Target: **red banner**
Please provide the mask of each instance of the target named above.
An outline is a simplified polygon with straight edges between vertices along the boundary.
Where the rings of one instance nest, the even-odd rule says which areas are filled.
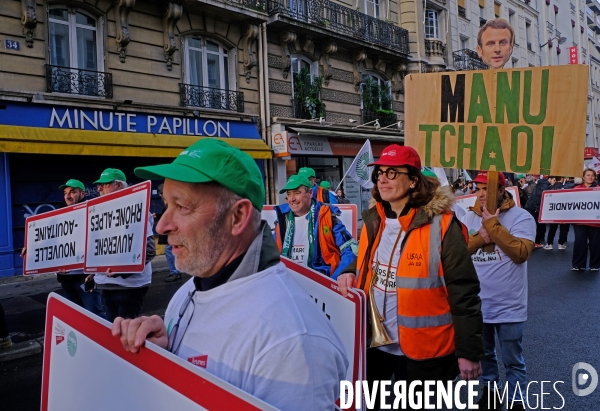
[[[578,53],[577,46],[571,46],[573,47],[569,47],[569,59],[570,59],[569,63],[572,64],[578,64]]]

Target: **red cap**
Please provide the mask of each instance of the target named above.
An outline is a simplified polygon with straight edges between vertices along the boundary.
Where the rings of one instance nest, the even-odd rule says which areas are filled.
[[[483,172],[479,172],[477,176],[473,181],[475,183],[487,184],[487,176],[488,172],[486,171],[481,171]],[[498,172],[498,182],[499,186],[505,187],[506,185],[506,179],[503,173],[502,172]]]
[[[419,155],[412,147],[406,146],[402,146],[395,144],[393,144],[388,146],[383,150],[379,160],[375,162],[368,164],[368,166],[378,165],[383,166],[393,166],[397,167],[402,166],[411,166],[421,170],[421,161]]]

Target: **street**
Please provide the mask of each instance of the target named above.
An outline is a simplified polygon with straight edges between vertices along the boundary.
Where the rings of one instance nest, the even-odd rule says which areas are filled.
[[[600,286],[600,277],[598,273],[589,271],[571,272],[571,260],[573,236],[571,231],[566,250],[535,250],[529,262],[529,314],[524,341],[524,351],[530,384],[528,397],[530,409],[600,410],[600,388],[587,396],[579,397],[574,394],[572,388],[572,369],[577,362],[585,362],[600,370],[600,325],[598,321]],[[42,353],[25,358],[0,364],[0,410],[11,410],[26,411],[39,409],[42,363]],[[46,292],[0,300],[6,309],[10,329],[23,333],[15,336],[15,340],[42,336]],[[183,282],[166,284],[163,280],[167,273],[163,272],[154,275],[153,285],[147,295],[144,304],[144,313],[149,314],[162,314],[171,296]],[[23,319],[23,323],[15,324],[15,318]],[[104,395],[99,387],[97,395]],[[525,387],[522,395],[527,395]]]

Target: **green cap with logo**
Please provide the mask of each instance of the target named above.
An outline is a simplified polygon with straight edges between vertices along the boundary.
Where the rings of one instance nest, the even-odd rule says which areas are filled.
[[[74,179],[69,179],[66,183],[60,186],[59,187],[60,190],[64,190],[66,187],[78,188],[85,191],[85,187],[83,183],[81,181]]]
[[[121,170],[113,168],[106,168],[102,173],[99,179],[92,184],[101,184],[110,183],[117,180],[122,181],[126,181],[126,176]]]
[[[314,169],[307,167],[303,167],[299,170],[297,175],[301,175],[306,177],[308,178],[312,177],[316,178],[316,174],[314,170]]]
[[[282,194],[285,192],[298,189],[301,186],[305,186],[311,189],[312,185],[305,175],[296,174],[298,175],[293,175],[289,178],[287,183],[285,187],[278,192]]]
[[[179,154],[172,163],[145,167],[139,167],[134,170],[135,175],[143,179],[158,180],[165,178],[186,183],[204,183],[215,182],[225,187],[241,197],[249,199],[255,208],[261,212],[265,197],[265,190],[261,172],[256,163],[248,154],[220,140],[206,138],[200,140]]]
[[[423,169],[422,171],[422,175],[426,177],[438,178],[437,177],[437,175],[432,171],[428,169]]]
[[[327,190],[329,190],[331,187],[331,185],[329,181],[323,181],[318,185],[321,187]]]

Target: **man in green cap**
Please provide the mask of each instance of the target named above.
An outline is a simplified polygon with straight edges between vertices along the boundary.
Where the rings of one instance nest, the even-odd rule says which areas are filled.
[[[334,279],[344,272],[355,273],[358,245],[338,218],[340,212],[336,207],[322,203],[312,198],[311,183],[304,175],[298,174],[290,177],[285,187],[280,190],[280,195],[287,191],[287,204],[275,206],[277,217],[275,236],[280,253],[297,263],[306,266]]]
[[[335,194],[330,192],[329,189],[325,189],[317,185],[316,173],[313,168],[307,167],[301,167],[297,174],[307,177],[311,184],[312,192],[312,197],[316,200],[322,203],[333,204],[338,204],[337,198]]]
[[[102,296],[97,290],[85,291],[84,285],[87,275],[81,270],[63,271],[57,272],[57,279],[63,290],[65,298],[76,304],[101,317],[104,317],[103,301]],[[59,186],[59,189],[63,191],[63,199],[67,206],[72,206],[84,201],[85,195],[85,187],[83,183],[76,179],[70,179],[64,184]],[[27,250],[24,247],[20,256],[24,258]]]
[[[116,317],[135,318],[141,316],[143,301],[151,282],[152,274],[151,260],[156,256],[156,247],[152,228],[154,224],[153,216],[149,213],[147,223],[147,232],[145,262],[143,273],[119,274],[111,274],[110,269],[105,273],[99,273],[88,276],[88,281],[93,279],[104,297],[105,309],[105,318],[109,321],[113,321]],[[125,174],[120,169],[107,168],[102,173],[99,179],[95,183],[101,197],[111,193],[128,187]]]
[[[157,226],[157,232],[168,235],[178,270],[194,276],[177,291],[169,304],[163,321],[158,315],[130,320],[116,319],[112,327],[113,336],[119,336],[125,349],[136,353],[146,339],[190,362],[204,368],[212,374],[280,409],[310,410],[331,408],[339,395],[339,381],[344,379],[348,363],[341,342],[326,318],[281,261],[269,227],[260,216],[265,194],[262,175],[254,160],[247,154],[217,139],[205,138],[183,151],[171,164],[137,168],[135,174],[142,179],[164,179],[163,198],[167,207]]]

